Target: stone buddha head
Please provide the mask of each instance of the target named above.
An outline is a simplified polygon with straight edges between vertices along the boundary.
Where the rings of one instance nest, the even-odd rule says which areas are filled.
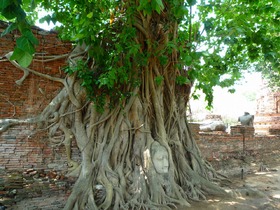
[[[161,174],[168,173],[169,169],[169,163],[168,152],[166,148],[155,141],[155,142],[152,143],[151,148],[151,155],[153,164],[155,168],[156,172]]]

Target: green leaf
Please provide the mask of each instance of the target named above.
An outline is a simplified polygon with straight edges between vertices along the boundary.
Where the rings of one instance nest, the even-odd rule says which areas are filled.
[[[100,78],[99,81],[99,88],[105,85],[108,85],[109,83],[109,79],[106,77],[102,77],[104,78]]]
[[[192,6],[196,4],[196,0],[187,0],[187,1],[190,7],[191,6]]]
[[[164,77],[162,75],[160,76],[155,77],[155,82],[157,85],[161,85],[164,79]]]
[[[27,21],[23,21],[25,20],[21,21],[17,21],[18,23],[18,28],[21,33],[22,33],[26,30],[31,30],[29,24],[28,25]]]
[[[32,44],[26,36],[22,36],[16,40],[16,44],[18,48],[26,52],[27,52],[32,55],[35,51],[33,44]]]
[[[29,53],[23,50],[16,47],[11,57],[11,60],[16,60],[19,64],[20,66],[24,67],[28,67],[32,61],[32,55]]]
[[[138,44],[135,44],[131,45],[128,53],[130,56],[130,54],[135,55],[139,52],[140,48],[140,45]]]
[[[159,15],[164,8],[164,4],[163,6],[162,0],[152,0],[151,4],[152,3],[153,10],[154,8],[156,10]]]
[[[176,84],[181,85],[188,84],[190,82],[188,78],[183,76],[177,76],[176,79]]]
[[[10,20],[17,17],[17,7],[13,4],[12,4],[8,6],[3,9],[1,14],[7,19]]]
[[[193,58],[190,56],[188,54],[185,58],[185,63],[188,67],[189,66],[192,64]]]
[[[33,10],[35,9],[37,5],[35,0],[32,0],[30,4],[30,9]]]
[[[16,23],[12,23],[2,32],[1,37],[2,37],[9,33],[17,28],[17,24]]]
[[[159,57],[160,64],[162,65],[166,65],[168,62],[168,57],[165,55],[163,55]]]
[[[164,6],[162,0],[156,0],[157,3],[161,9],[164,9]]]
[[[49,24],[51,24],[49,23],[53,21],[53,17],[52,16],[48,14],[48,15],[45,16],[39,19],[39,23],[42,23],[47,22]]]
[[[14,2],[10,0],[0,0],[0,10],[2,10],[6,8],[8,6]]]
[[[188,8],[187,8],[184,6],[181,5],[174,8],[174,16],[178,18],[181,18],[185,16],[188,16],[189,12]]]
[[[39,43],[39,42],[32,32],[31,30],[27,29],[23,31],[22,34],[29,40],[31,44],[36,45],[40,44]]]
[[[200,99],[200,95],[196,94],[192,94],[192,98],[195,100],[196,100]]]
[[[153,9],[151,5],[150,0],[141,0],[139,5],[137,9],[138,10],[143,11],[144,15],[146,16],[147,14],[151,14]],[[153,0],[152,3],[155,1],[156,0]]]
[[[229,89],[228,88],[228,92],[233,93],[235,93],[236,90],[233,88]]]
[[[93,12],[89,12],[91,13],[87,14],[87,18],[92,18],[93,16]]]
[[[172,49],[173,51],[173,49],[177,50],[177,46],[175,45],[173,41],[169,41],[167,44],[167,48]]]
[[[16,18],[17,18],[17,21],[24,21],[26,17],[26,15],[22,8],[21,7],[16,5],[13,3],[3,9],[1,12],[1,13],[6,19],[10,20]]]
[[[140,10],[142,10],[146,8],[149,3],[149,1],[147,0],[142,0],[138,3],[140,3],[137,9]]]

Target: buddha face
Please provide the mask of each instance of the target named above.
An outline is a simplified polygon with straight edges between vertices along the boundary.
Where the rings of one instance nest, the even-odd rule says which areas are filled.
[[[157,172],[158,173],[168,173],[169,168],[169,164],[168,153],[165,147],[161,146],[158,142],[154,142],[152,145],[151,149],[152,161],[154,165],[155,169]]]

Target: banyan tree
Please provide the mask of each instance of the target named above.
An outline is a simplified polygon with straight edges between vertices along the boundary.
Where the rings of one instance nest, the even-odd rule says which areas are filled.
[[[272,16],[260,9],[270,2],[246,1],[202,1],[198,4],[193,0],[118,0],[63,0],[59,1],[39,0],[30,1],[14,0],[2,0],[0,6],[1,14],[12,23],[3,34],[8,33],[16,28],[22,33],[21,42],[17,44],[14,52],[5,56],[23,70],[63,84],[60,92],[39,115],[26,119],[11,119],[1,120],[1,131],[5,130],[18,123],[34,123],[38,128],[47,128],[51,139],[59,132],[63,132],[70,174],[78,176],[64,209],[156,209],[173,208],[180,205],[189,206],[189,201],[205,199],[207,195],[226,195],[225,191],[219,185],[219,180],[223,179],[202,156],[189,127],[186,117],[186,110],[193,86],[204,91],[210,105],[212,100],[212,89],[216,84],[226,88],[239,78],[242,67],[248,64],[249,59],[256,60],[264,52],[261,44],[267,36],[266,42],[273,44],[273,39],[277,36],[270,36],[258,27],[262,20],[269,25]],[[66,76],[62,78],[55,78],[48,75],[39,74],[28,68],[36,43],[29,26],[35,16],[28,16],[41,8],[50,13],[42,19],[56,23],[61,38],[73,41],[73,50],[68,56],[68,65],[65,69]],[[75,140],[83,159],[79,163],[71,160],[70,143]],[[258,18],[254,16],[254,11],[259,11]],[[277,1],[271,1],[275,6],[279,7]]]

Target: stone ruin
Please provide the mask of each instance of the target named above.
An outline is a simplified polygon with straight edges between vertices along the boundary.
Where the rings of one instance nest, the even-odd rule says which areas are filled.
[[[241,134],[245,136],[246,137],[253,137],[255,134],[255,130],[254,126],[250,126],[238,125],[234,125],[236,126],[231,126],[230,129],[230,134],[233,135],[237,135]]]
[[[221,115],[213,114],[208,114],[210,115],[206,115],[205,120],[201,123],[190,123],[190,126],[192,131],[195,138],[199,138],[199,135],[203,133],[210,133],[216,135],[220,135],[227,134],[227,131],[228,125],[223,122],[222,117]],[[255,134],[255,129],[253,125],[253,123],[254,115],[251,115],[247,112],[245,112],[243,116],[240,116],[238,120],[239,120],[239,124],[231,126],[230,127],[230,135],[234,136],[237,135],[243,135],[246,137],[253,137]],[[240,118],[244,117],[245,115],[245,120],[240,119]],[[249,117],[251,120],[246,119]]]
[[[257,99],[257,108],[254,122],[254,126],[256,130],[256,133],[263,135],[280,135],[280,92],[278,91],[272,91],[264,81],[262,86]]]
[[[200,124],[200,131],[206,132],[219,131],[225,132],[227,128],[227,126],[223,121],[221,115],[206,115],[206,117],[204,121]]]
[[[280,91],[275,91],[270,88],[265,80],[263,83],[257,96],[256,111],[253,117],[253,125],[249,126],[247,125],[245,133],[246,136],[263,135],[263,136],[268,135],[273,135],[280,136]],[[215,115],[207,115],[203,123],[191,123],[192,130],[195,130],[196,136],[200,132],[215,132],[219,130],[219,127],[216,128],[215,125],[218,122],[222,122],[221,116],[216,114]],[[232,135],[244,133],[244,129],[241,123],[230,127],[230,132]],[[249,113],[246,114],[250,115]]]
[[[231,135],[241,134],[245,137],[253,137],[255,135],[254,120],[254,115],[252,115],[248,112],[245,112],[244,115],[240,116],[238,119],[239,125],[232,126],[230,127],[230,131]]]

